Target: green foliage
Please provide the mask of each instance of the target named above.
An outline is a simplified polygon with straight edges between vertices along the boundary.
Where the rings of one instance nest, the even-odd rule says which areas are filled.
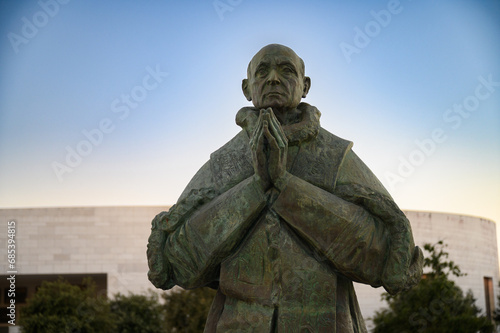
[[[385,295],[385,299],[389,299],[389,308],[377,313],[374,318],[375,329],[374,333],[396,332],[400,333],[407,332],[446,333],[492,332],[493,327],[487,318],[480,316],[480,311],[474,304],[475,300],[470,292],[464,296],[462,290],[452,281],[441,277],[433,279],[423,279],[418,286],[407,292],[394,297]]]
[[[206,320],[211,304],[216,292],[212,289],[208,288],[198,288],[200,289],[175,291],[161,295],[165,302],[164,306],[166,311],[165,316],[166,327],[170,328],[170,332],[177,332],[194,333],[203,332]]]
[[[448,279],[449,275],[463,276],[458,266],[452,261],[447,261],[448,255],[443,249],[447,246],[441,241],[433,245],[425,244],[424,249],[430,254],[425,258],[424,266],[431,269],[416,287],[407,292],[396,295],[383,294],[383,299],[388,300],[389,308],[376,313],[373,319],[375,326],[374,333],[390,333],[394,332],[401,333],[415,332],[436,333],[466,333],[475,332],[488,333],[493,332],[493,324],[485,317],[480,315],[480,310],[475,305],[475,300],[470,292],[464,295],[461,289],[452,281]]]
[[[21,309],[20,324],[23,328],[23,333],[107,333],[111,332],[128,333],[164,333],[182,332],[191,333],[203,331],[208,312],[215,294],[214,290],[206,288],[173,291],[162,295],[165,304],[160,303],[158,295],[151,290],[148,295],[122,294],[116,294],[112,300],[108,300],[105,296],[96,296],[96,289],[95,284],[90,278],[85,280],[82,288],[72,284],[62,279],[52,282],[44,281],[34,296],[29,299],[26,305]]]
[[[500,326],[500,307],[498,309],[497,307],[494,311],[493,317],[495,322]],[[500,294],[498,295],[497,296],[497,302],[499,306],[500,306]],[[500,281],[499,283],[499,288],[500,286]]]
[[[35,295],[29,299],[26,306],[21,309],[20,324],[23,328],[23,333],[45,333],[62,332],[97,333],[101,332],[106,333],[114,331],[114,324],[106,298],[102,296],[96,296],[96,289],[95,284],[89,279],[85,279],[83,288],[71,284],[62,279],[52,282],[44,281]]]
[[[163,310],[158,298],[158,295],[151,290],[148,295],[140,295],[130,294],[127,296],[119,293],[115,295],[113,300],[110,301],[110,308],[116,322],[116,332],[123,333],[134,333],[138,332],[143,333],[159,333],[166,332],[163,321]]]
[[[424,267],[432,268],[430,272],[426,274],[429,277],[448,277],[450,273],[458,277],[466,275],[467,274],[462,273],[459,267],[452,261],[447,261],[449,254],[443,250],[447,245],[441,240],[434,244],[424,244],[424,250],[428,252],[430,255],[424,258]]]

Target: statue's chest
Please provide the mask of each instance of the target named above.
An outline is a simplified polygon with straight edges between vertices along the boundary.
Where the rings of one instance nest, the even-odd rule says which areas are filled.
[[[316,139],[311,141],[297,146],[293,146],[289,148],[289,160],[288,171],[292,174],[312,184],[328,191],[333,191],[336,173],[338,166],[332,153],[329,149],[325,149],[320,143],[319,145]]]
[[[296,176],[312,184],[332,193],[334,187],[336,176],[343,154],[339,149],[336,149],[320,138],[288,147],[287,160],[287,171]],[[215,183],[220,192],[224,192],[246,179],[254,174],[252,162],[252,156],[248,140],[241,137],[228,149],[222,149],[211,155],[211,168]]]

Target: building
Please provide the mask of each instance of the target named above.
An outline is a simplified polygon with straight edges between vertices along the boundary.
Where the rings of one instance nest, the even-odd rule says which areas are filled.
[[[106,293],[109,297],[116,293],[142,293],[155,287],[147,280],[147,270],[146,249],[152,220],[156,214],[169,207],[100,207],[52,208],[0,209],[0,219],[3,229],[7,232],[9,221],[15,221],[15,236],[16,306],[21,306],[36,290],[43,280],[56,280],[60,276],[75,284],[81,284],[83,278],[90,275],[96,282],[98,293]],[[0,275],[1,300],[0,304],[4,312],[9,301],[8,295],[9,282],[6,278],[10,275]],[[9,273],[7,251],[0,254],[0,274]],[[7,322],[8,317],[2,312],[0,324],[0,333],[6,332],[5,327],[9,326]],[[2,235],[0,239],[0,248],[7,249],[6,240]],[[17,309],[17,320],[20,313]]]
[[[483,310],[483,314],[491,314],[495,307],[495,303],[499,290],[498,286],[499,280],[499,262],[497,240],[496,225],[493,221],[478,217],[436,212],[414,211],[404,211],[411,224],[415,243],[422,248],[425,243],[435,244],[442,239],[447,246],[445,251],[449,253],[449,259],[455,262],[466,275],[458,278],[450,276],[464,292],[471,290],[476,300],[476,305]],[[356,284],[356,290],[361,309],[368,326],[372,324],[369,319],[373,316],[376,310],[386,307],[386,303],[381,301],[381,295],[384,291],[383,288],[374,288],[364,285]]]
[[[158,206],[142,206],[138,207],[87,207],[0,209],[0,220],[4,229],[9,230],[9,221],[15,221],[15,241],[15,269],[9,267],[7,249],[0,256],[0,279],[2,312],[10,301],[8,294],[10,270],[15,272],[16,306],[21,306],[36,290],[43,280],[54,280],[61,276],[75,284],[81,284],[83,277],[91,275],[96,282],[99,292],[112,296],[117,293],[141,293],[154,288],[147,278],[146,248],[152,219],[158,213],[169,208]],[[416,245],[444,240],[451,259],[456,262],[467,276],[457,279],[457,284],[464,290],[472,290],[479,306],[486,312],[494,309],[499,279],[498,253],[495,222],[476,217],[442,213],[413,211],[405,211],[412,225]],[[376,289],[362,285],[356,285],[358,298],[364,317],[369,318],[384,305],[380,300],[381,288]],[[9,331],[6,313],[1,313],[0,332],[14,332],[14,327]],[[7,238],[0,238],[0,248],[7,248]]]

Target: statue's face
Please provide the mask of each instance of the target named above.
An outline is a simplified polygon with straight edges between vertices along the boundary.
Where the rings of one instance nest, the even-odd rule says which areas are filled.
[[[248,100],[251,100],[256,108],[266,108],[271,107],[275,110],[284,111],[296,108],[300,102],[302,97],[306,96],[310,83],[310,79],[304,76],[300,58],[290,48],[283,46],[274,44],[265,47],[256,54],[252,60],[249,66],[248,80],[244,80],[243,85],[243,90]]]

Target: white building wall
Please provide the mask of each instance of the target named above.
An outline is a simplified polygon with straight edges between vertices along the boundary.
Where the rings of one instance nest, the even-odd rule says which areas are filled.
[[[493,281],[495,302],[499,291],[498,285],[499,279],[499,261],[495,222],[478,217],[436,212],[410,211],[404,211],[411,224],[416,245],[422,248],[425,243],[435,244],[442,239],[447,246],[444,250],[449,253],[448,260],[454,261],[466,275],[458,278],[450,276],[464,292],[471,290],[476,300],[476,305],[484,311],[486,306],[484,284],[484,277],[491,277]],[[362,312],[365,319],[372,317],[376,310],[386,307],[386,303],[380,300],[380,296],[384,290],[380,288],[375,289],[368,286],[356,284],[356,291]]]
[[[109,296],[118,292],[125,293],[130,292],[141,293],[154,286],[147,280],[147,268],[146,249],[152,220],[155,215],[169,207],[104,207],[58,208],[0,209],[0,219],[3,230],[7,231],[7,221],[16,220],[16,258],[18,275],[36,274],[108,273],[107,287]],[[0,255],[0,271],[7,273],[7,253],[3,250]],[[0,248],[6,249],[6,237],[0,237]]]

